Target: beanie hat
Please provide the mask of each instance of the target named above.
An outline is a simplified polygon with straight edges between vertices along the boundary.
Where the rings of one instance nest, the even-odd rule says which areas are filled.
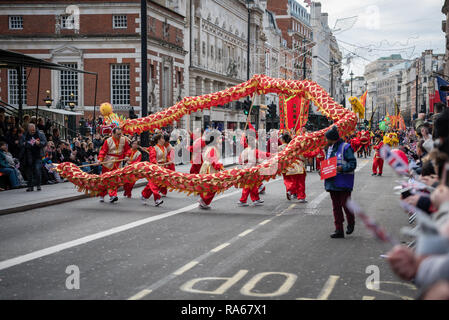
[[[328,140],[332,140],[333,141],[339,140],[340,138],[338,130],[336,126],[334,126],[329,130],[327,131],[325,135]]]

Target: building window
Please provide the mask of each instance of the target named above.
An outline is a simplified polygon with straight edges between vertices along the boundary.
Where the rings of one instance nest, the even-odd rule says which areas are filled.
[[[74,16],[72,15],[62,15],[61,18],[61,28],[64,29],[73,29],[75,24]]]
[[[9,29],[14,30],[19,30],[23,29],[23,16],[9,16]]]
[[[111,64],[111,81],[112,105],[118,105],[125,106],[123,105],[130,106],[130,64]]]
[[[202,43],[202,54],[205,55],[206,55],[206,45],[204,41]]]
[[[126,29],[127,27],[127,16],[125,15],[114,15],[113,18],[113,28],[118,29]]]
[[[19,105],[19,90],[18,83],[17,70],[15,69],[8,69],[8,102],[10,105],[17,106]],[[22,79],[22,104],[25,105],[27,104],[26,93],[27,91],[26,72],[25,68],[23,68]]]
[[[60,100],[62,104],[62,107],[68,106],[68,105],[71,100],[71,95],[73,92],[73,99],[75,103],[78,103],[78,73],[71,71],[60,71]],[[77,63],[62,63],[60,64],[70,68],[77,69]]]

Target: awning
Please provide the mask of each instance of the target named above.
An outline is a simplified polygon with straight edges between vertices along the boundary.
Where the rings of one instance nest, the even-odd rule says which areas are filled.
[[[44,107],[40,107],[39,110],[58,114],[67,115],[84,115],[83,113],[79,112],[72,111],[61,109],[50,108]],[[36,107],[34,106],[25,106],[24,105],[23,110],[36,110]]]
[[[44,60],[32,57],[21,53],[10,51],[0,49],[0,68],[8,68],[10,69],[20,67],[20,66],[25,67],[38,68],[55,70],[64,71],[69,71],[96,75],[97,73],[72,68],[58,64],[49,62]]]

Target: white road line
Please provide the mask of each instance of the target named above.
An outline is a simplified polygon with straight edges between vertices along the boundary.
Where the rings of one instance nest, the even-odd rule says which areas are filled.
[[[152,292],[152,290],[150,290],[144,289],[128,299],[129,300],[139,300],[141,299]]]
[[[180,275],[189,270],[199,263],[198,261],[192,261],[188,263],[174,272],[172,273],[175,275]]]
[[[197,203],[175,210],[151,217],[139,220],[103,231],[87,236],[60,244],[36,251],[0,262],[0,270],[2,270],[27,262],[47,256],[70,248],[84,244],[118,233],[131,229],[156,221],[176,215],[185,212],[198,208],[198,204]],[[214,199],[214,201],[241,193],[241,189],[236,191],[218,196]],[[267,182],[266,185],[279,181],[280,178]]]
[[[230,245],[230,243],[225,243],[221,245],[220,245],[210,251],[213,252],[215,253],[218,252],[226,247]]]
[[[148,287],[148,290],[154,291],[156,290],[167,283],[172,280],[177,276],[173,272],[165,277],[159,280]],[[228,241],[227,243],[231,244],[235,242],[246,235],[258,228],[260,224],[260,223],[253,228],[255,229],[248,229]],[[194,260],[200,262],[211,256],[214,252],[211,250],[198,257]],[[275,216],[279,216],[288,211],[292,209],[297,205],[295,204],[291,204],[288,208],[284,210],[280,213]],[[324,197],[320,197],[320,201],[321,201],[325,198]],[[185,268],[188,264],[187,265],[178,270]],[[220,246],[216,248],[212,250],[214,250],[220,247]],[[325,194],[327,194],[326,191]],[[267,219],[270,220],[272,219]]]
[[[253,230],[254,229],[249,229],[245,231],[238,235],[238,237],[243,237],[252,232]]]
[[[265,220],[258,224],[260,225],[264,225],[271,221],[271,219],[266,219],[268,220]]]

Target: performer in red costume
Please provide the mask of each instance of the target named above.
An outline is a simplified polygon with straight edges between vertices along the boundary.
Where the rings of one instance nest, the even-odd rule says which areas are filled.
[[[167,151],[164,145],[165,141],[161,134],[156,134],[151,141],[151,145],[148,149],[149,153],[149,161],[154,164],[163,165],[166,163],[167,155]],[[160,188],[156,184],[149,180],[147,185],[142,192],[141,197],[142,202],[146,205],[148,203],[146,202],[153,194],[154,198],[156,207],[162,204],[163,201],[159,192]]]
[[[372,176],[382,176],[384,160],[382,158],[380,154],[380,150],[383,146],[383,141],[382,141],[380,136],[376,136],[375,139],[375,144],[373,148],[375,152],[372,169],[373,171]]]
[[[99,152],[98,158],[97,162],[110,162],[102,164],[102,174],[115,170],[119,169],[121,165],[121,161],[117,160],[122,160],[129,161],[128,155],[130,151],[130,147],[128,143],[128,139],[122,136],[121,128],[115,127],[112,131],[112,136],[106,139],[102,147]],[[105,191],[100,194],[100,202],[104,202],[104,196],[109,193],[111,203],[118,201],[117,193],[117,189],[113,189],[111,190]]]
[[[266,159],[270,157],[269,153],[263,152],[256,148],[257,144],[256,137],[249,137],[244,139],[247,141],[247,147],[243,151],[239,158],[239,163],[245,168],[250,168],[255,166],[260,163],[260,159]],[[247,200],[249,195],[255,206],[262,205],[264,201],[260,199],[259,195],[261,190],[266,189],[263,185],[255,185],[250,188],[243,188],[241,197],[238,205],[242,207],[248,206]]]
[[[305,190],[306,170],[304,161],[306,160],[304,156],[300,156],[298,161],[291,165],[288,169],[283,172],[284,182],[286,189],[286,196],[288,200],[295,198],[301,203],[307,203]],[[288,133],[281,135],[281,141],[283,144],[279,147],[279,151],[284,150],[291,141],[291,137]],[[314,157],[316,154],[309,153],[308,157]]]
[[[191,134],[191,139],[197,138],[193,142],[192,146],[189,147],[189,151],[191,152],[192,156],[191,163],[190,174],[199,174],[201,167],[203,163],[203,159],[202,154],[203,150],[206,146],[205,142],[202,136],[203,135],[203,131],[201,129],[201,136],[197,137],[195,135]]]
[[[164,134],[164,139],[165,143],[164,145],[167,151],[167,155],[166,162],[164,167],[170,170],[175,171],[175,166],[174,162],[175,154],[174,155],[175,150],[173,146],[172,147],[169,141],[170,141],[170,135],[168,134]],[[160,187],[160,190],[162,197],[166,197],[167,193],[167,188],[165,187]]]
[[[142,155],[140,151],[138,149],[139,146],[137,141],[136,140],[132,142],[129,157],[127,164],[128,165],[136,163],[141,162]],[[135,184],[135,182],[131,183],[126,183],[124,186],[124,196],[131,198],[132,196],[132,190]]]
[[[325,154],[323,149],[319,149],[318,154],[316,156],[316,168],[318,172],[321,168],[321,160],[322,162],[325,158]]]
[[[361,144],[358,150],[359,156],[361,156],[363,152],[364,154],[365,159],[369,153],[370,143],[371,138],[370,133],[370,132],[366,130],[361,130],[363,131],[359,131],[357,135],[360,141],[360,145]]]
[[[203,153],[203,159],[204,161],[202,165],[199,174],[206,174],[215,173],[224,170],[223,163],[219,162],[220,156],[219,146],[221,146],[221,137],[217,137],[210,135],[206,140],[205,145],[206,145],[205,149]],[[210,209],[210,205],[215,195],[215,192],[209,192],[205,194],[200,194],[199,208],[204,209]]]

